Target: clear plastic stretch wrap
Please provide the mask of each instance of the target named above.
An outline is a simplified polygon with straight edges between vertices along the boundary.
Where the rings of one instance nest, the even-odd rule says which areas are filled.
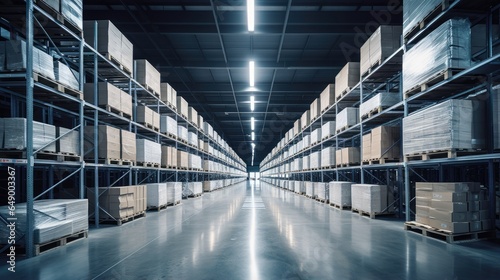
[[[192,195],[197,195],[202,194],[203,190],[203,187],[202,182],[188,182],[188,186],[187,186],[189,190]]]
[[[82,29],[83,27],[83,0],[61,0],[61,12],[63,16],[79,28]]]
[[[370,112],[379,110],[379,108],[385,109],[390,107],[398,103],[399,101],[399,97],[397,93],[380,92],[376,95],[368,100],[366,100],[362,103],[360,104],[359,111],[359,115],[362,116],[368,115]]]
[[[194,132],[188,132],[188,143],[196,147],[198,147],[198,137],[196,133]]]
[[[352,208],[363,211],[369,213],[382,213],[387,207],[387,186],[383,185],[357,184],[353,184],[351,187]]]
[[[159,71],[148,61],[144,59],[135,60],[136,69],[136,81],[158,94],[162,93],[161,92],[161,75]]]
[[[326,123],[321,127],[321,131],[322,139],[329,138],[335,135],[336,133],[336,122],[334,121],[330,121]]]
[[[321,150],[321,167],[334,167],[335,165],[335,147],[328,147]]]
[[[403,7],[403,35],[405,35],[409,32],[415,27],[420,24],[420,22],[443,2],[442,0],[405,0]]]
[[[350,89],[354,87],[360,80],[360,62],[348,62],[340,71],[335,78],[335,93],[337,100],[345,93],[350,91]]]
[[[54,64],[54,69],[56,81],[60,83],[73,89],[79,90],[79,73],[76,71],[71,69],[65,64],[59,61],[55,61]]]
[[[73,234],[88,230],[88,203],[87,199],[48,199],[44,200],[38,200],[34,201],[34,243],[41,244]],[[26,203],[16,203],[16,232],[18,238],[25,235],[27,226],[26,223],[27,207]],[[0,219],[4,224],[0,228],[0,240],[6,243],[10,234],[6,221],[11,217],[8,205],[0,206]],[[16,240],[16,245],[25,245],[25,239]]]
[[[177,134],[178,138],[179,138],[187,142],[188,142],[188,129],[186,127],[179,125],[177,127]]]
[[[330,204],[333,204],[339,206],[351,206],[351,187],[353,183],[351,182],[333,181],[329,183],[329,198]]]
[[[4,125],[3,128],[4,137],[3,148],[9,149],[25,150],[27,145],[26,136],[27,124],[25,118],[3,118]],[[33,124],[33,146],[34,150],[38,150],[47,144],[52,143],[42,149],[41,151],[56,152],[56,145],[55,141],[56,137],[56,128],[55,126],[34,121]]]
[[[316,169],[320,167],[321,161],[321,151],[317,151],[310,154],[310,169]]]
[[[120,130],[121,137],[120,138],[121,159],[124,160],[136,161],[137,157],[137,145],[136,134],[133,132],[128,131],[124,130]]]
[[[493,123],[494,129],[493,127],[494,143],[494,149],[500,149],[500,86],[498,86],[493,89],[492,93],[493,113]]]
[[[308,155],[304,155],[302,159],[303,159],[303,169],[306,170],[310,169],[310,156]]]
[[[155,183],[153,184],[148,184],[146,185],[147,189],[147,204],[148,208],[151,207],[155,208],[167,205],[168,204],[167,183]]]
[[[358,123],[359,119],[359,109],[354,107],[347,107],[340,112],[338,113],[336,121],[336,130],[338,131],[352,126]]]
[[[328,108],[335,103],[335,84],[329,84],[323,91],[320,95],[320,108],[321,112],[325,111]]]
[[[316,197],[317,198],[321,200],[325,200],[327,199],[326,194],[327,196],[327,189],[328,183],[324,183],[320,182],[314,184],[314,193]]]
[[[188,165],[189,163],[189,168],[197,169],[201,169],[202,167],[202,161],[200,156],[199,155],[189,154]]]
[[[26,42],[22,40],[11,40],[5,42],[6,62],[6,70],[16,71],[25,70],[27,61],[26,54]],[[53,80],[55,80],[54,69],[53,57],[37,48],[33,48],[33,71]]]
[[[137,162],[154,163],[161,164],[161,144],[145,139],[137,139],[136,143],[137,151]]]
[[[309,181],[306,181],[305,184],[305,190],[306,196],[310,197],[314,197],[314,183]]]
[[[403,55],[403,92],[407,92],[421,85],[447,69],[465,69],[471,67],[471,33],[470,22],[466,19],[451,19],[440,26],[419,42],[407,52]]]
[[[169,116],[163,115],[160,118],[160,132],[172,135],[177,136],[177,121]]]
[[[298,193],[302,193],[302,189],[303,181],[295,181],[294,186],[294,192]]]
[[[311,135],[308,135],[304,136],[303,140],[303,144],[304,148],[310,147],[311,145]]]
[[[311,134],[311,144],[313,144],[317,143],[321,141],[322,133],[321,128],[316,128],[318,129],[313,130]]]
[[[484,131],[484,105],[481,101],[459,100],[449,100],[415,113],[403,119],[403,146],[404,154],[407,155],[436,151],[443,151],[455,149],[479,149],[484,148],[485,144]]]
[[[64,136],[59,139],[57,145],[57,151],[63,153],[78,155],[80,154],[80,139],[79,132],[78,130],[74,130],[70,131],[70,129],[59,127],[57,127],[57,137],[64,135]],[[135,137],[134,135],[134,139],[135,141]]]

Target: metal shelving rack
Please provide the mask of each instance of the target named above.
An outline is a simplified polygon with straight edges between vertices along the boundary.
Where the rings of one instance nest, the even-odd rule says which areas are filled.
[[[33,141],[28,140],[24,158],[0,158],[0,166],[16,166],[16,181],[20,182],[16,191],[16,201],[27,201],[27,213],[33,213],[34,201],[41,198],[53,198],[57,196],[54,192],[57,188],[61,193],[76,198],[85,198],[85,186],[92,184],[94,188],[115,186],[121,183],[126,185],[185,180],[193,181],[246,177],[246,168],[244,162],[233,152],[228,150],[200,128],[196,127],[140,84],[129,75],[89,45],[83,41],[82,31],[70,24],[65,24],[59,21],[50,10],[40,6],[43,2],[35,4],[33,0],[28,0],[1,11],[0,16],[7,20],[0,20],[0,25],[23,35],[26,40],[26,70],[21,73],[0,73],[0,96],[10,101],[11,118],[25,115],[27,122],[27,139],[33,139],[33,121],[35,117],[35,111],[42,115],[45,123],[53,123],[54,113],[69,118],[74,125],[72,130],[79,130],[79,161],[59,161],[34,158],[37,152],[33,147]],[[232,168],[230,172],[218,172],[198,170],[185,170],[104,164],[98,162],[98,144],[94,148],[94,161],[85,162],[84,139],[84,128],[87,124],[95,126],[94,143],[98,143],[97,135],[97,125],[105,124],[131,131],[143,138],[147,138],[161,144],[174,146],[179,149],[189,151]],[[48,51],[54,51],[60,54],[71,68],[79,70],[79,93],[83,92],[84,80],[92,80],[95,85],[93,99],[97,101],[97,82],[106,80],[132,95],[133,105],[133,115],[131,120],[83,100],[83,95],[67,94],[34,79],[33,64],[33,46],[38,42],[38,37],[43,37]],[[176,120],[198,135],[199,139],[209,142],[224,158],[213,155],[199,147],[190,146],[178,140],[135,122],[136,110],[139,101],[159,113],[174,116]],[[27,257],[34,257],[34,215],[28,214],[25,240]],[[95,213],[95,226],[99,226],[99,206],[96,202]],[[77,190],[66,190],[63,186],[77,186]],[[64,47],[56,45],[61,41],[65,42]],[[35,33],[35,28],[43,33]],[[98,202],[98,192],[94,191]],[[43,178],[35,178],[36,174]],[[7,246],[0,250],[4,251]]]
[[[500,82],[500,53],[493,52],[493,47],[500,47],[500,40],[493,40],[493,23],[500,24],[499,17],[500,5],[494,2],[490,7],[482,7],[464,0],[455,0],[449,6],[433,18],[427,25],[408,40],[392,55],[360,80],[359,84],[333,104],[306,128],[273,154],[268,155],[261,164],[261,176],[264,180],[280,178],[276,168],[283,164],[290,163],[293,159],[304,156],[317,149],[327,147],[361,146],[361,136],[375,127],[386,124],[401,123],[402,118],[415,111],[452,98],[463,98],[471,94],[484,95],[490,106],[487,127],[492,131],[492,110],[491,93],[494,86]],[[489,133],[489,149],[485,153],[451,158],[410,161],[405,161],[401,158],[401,162],[369,165],[362,163],[358,166],[333,168],[320,170],[296,171],[287,173],[294,179],[299,180],[326,181],[332,178],[362,183],[386,184],[393,187],[395,198],[394,204],[400,216],[410,222],[413,218],[414,185],[416,181],[451,180],[467,181],[473,179],[484,183],[487,188],[490,199],[490,207],[491,215],[495,216],[495,183],[500,182],[500,154],[492,148],[493,134]],[[468,69],[464,70],[450,78],[431,86],[426,90],[406,98],[402,91],[402,70],[401,63],[392,63],[396,57],[400,56],[426,35],[442,23],[455,16],[468,17],[473,24],[482,23],[486,24],[486,49],[477,54],[484,57]],[[397,91],[400,96],[400,102],[367,119],[335,135],[286,158],[284,153],[291,145],[295,144],[319,125],[331,120],[344,108],[359,105],[379,89]],[[478,80],[464,84],[464,80],[472,76],[482,76],[484,81]],[[399,142],[402,151],[402,141]]]

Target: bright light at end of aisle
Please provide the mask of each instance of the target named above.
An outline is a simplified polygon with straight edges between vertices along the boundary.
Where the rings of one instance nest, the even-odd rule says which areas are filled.
[[[249,64],[249,83],[250,87],[254,87],[255,85],[255,63],[254,61],[250,61]]]
[[[254,111],[255,109],[255,96],[250,96],[250,105],[251,111]]]
[[[255,1],[253,0],[247,0],[247,17],[248,31],[253,32],[255,28]]]
[[[252,131],[255,130],[255,121],[254,117],[251,117],[251,129]]]
[[[252,141],[255,141],[255,133],[253,132],[252,131],[251,136]]]

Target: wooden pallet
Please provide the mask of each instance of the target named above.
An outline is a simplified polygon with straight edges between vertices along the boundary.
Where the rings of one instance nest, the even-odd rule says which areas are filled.
[[[383,212],[385,213],[372,212],[368,212],[361,210],[353,208],[350,210],[354,213],[358,213],[361,216],[365,216],[370,218],[373,219],[377,216],[388,215],[393,215],[393,213],[389,213]]]
[[[412,88],[407,90],[404,94],[404,98],[406,99],[414,95],[425,91],[432,86],[440,82],[448,79],[452,77],[458,73],[462,71],[462,69],[446,69],[436,74],[428,79],[424,82],[415,86]]]
[[[122,165],[122,163],[123,163],[121,159],[107,158],[101,158],[99,159],[98,160],[98,164],[115,165]],[[90,159],[91,162],[94,162],[92,161],[94,160]]]
[[[321,170],[326,170],[333,169],[337,166],[332,166],[334,165],[330,166],[325,166],[321,167]]]
[[[434,228],[427,225],[415,222],[406,222],[404,225],[404,230],[410,231],[424,236],[429,237],[449,243],[459,243],[472,242],[481,240],[494,239],[496,235],[495,231],[483,231],[464,233],[458,233],[454,234],[449,231]]]
[[[398,162],[401,160],[394,158],[381,158],[377,159],[372,159],[363,161],[363,164],[373,165],[378,164],[393,163]]]
[[[482,152],[478,149],[465,149],[461,150],[457,149],[452,149],[450,150],[439,150],[419,153],[411,154],[407,154],[403,157],[405,162],[419,160],[427,160],[439,158],[455,158],[461,156],[475,154]]]
[[[163,204],[165,205],[155,206],[149,206],[147,209],[147,211],[155,211],[160,212],[162,210],[167,208],[167,204]]]
[[[80,232],[65,236],[54,240],[39,244],[35,244],[35,255],[38,255],[49,250],[63,246],[64,246],[77,240],[83,239],[88,237],[88,230],[83,230],[85,231],[80,231]]]
[[[161,168],[170,169],[177,169],[177,166],[167,165],[161,165]]]
[[[131,119],[131,116],[125,113],[124,113],[119,109],[113,107],[108,104],[104,105],[99,105],[99,108],[106,110],[106,111],[128,119]]]
[[[66,153],[58,153],[50,151],[42,151],[35,154],[34,157],[36,159],[50,160],[62,162],[66,161],[77,162],[81,161],[81,157],[77,155]],[[0,158],[24,159],[26,159],[26,150],[0,150]]]
[[[340,127],[342,128],[336,130],[337,134],[348,129],[352,127],[354,125],[347,125],[343,127]]]
[[[65,26],[76,35],[80,37],[83,37],[83,30],[67,19],[59,12],[55,10],[55,9],[44,2],[42,1],[36,1],[36,5],[53,17],[55,20],[59,22]]]
[[[416,35],[419,31],[423,29],[443,11],[447,9],[453,1],[454,0],[441,0],[441,4],[437,5],[435,9],[433,10],[414,26],[405,34],[403,34],[403,38],[405,43],[410,39]]]
[[[341,99],[350,92],[352,92],[350,91],[354,88],[350,87],[345,88],[347,89],[342,90],[342,92],[337,96],[336,97],[336,101],[339,101]]]
[[[134,166],[135,166],[135,161],[129,160],[123,160],[122,158],[122,162],[121,165]]]
[[[371,110],[366,114],[362,115],[361,118],[362,120],[367,119],[379,114],[384,110],[386,109],[386,108],[382,106],[378,106],[378,107]]]
[[[125,66],[121,64],[121,62],[113,56],[111,54],[107,53],[102,53],[103,56],[110,61],[115,65],[121,70],[131,76],[132,76],[133,72]]]
[[[386,58],[382,59],[380,59],[373,64],[363,73],[361,73],[361,77],[364,77],[368,75],[379,66],[381,65],[381,64]]]
[[[160,165],[162,165],[158,163],[146,162],[136,162],[136,166],[148,167],[155,168],[160,168]]]
[[[330,204],[331,206],[340,210],[351,210],[351,206],[339,205],[331,203]]]
[[[321,199],[317,197],[316,196],[315,200],[322,203],[326,203],[329,201],[326,199]]]
[[[125,223],[141,218],[146,217],[146,213],[147,212],[143,211],[127,217],[117,219],[110,217],[100,218],[99,222],[103,224],[111,224],[115,225],[120,226]],[[92,222],[96,221],[93,219],[88,220]]]
[[[358,166],[361,164],[358,162],[353,162],[351,163],[347,163],[337,164],[337,167],[349,167],[354,166]]]
[[[198,193],[200,194],[192,194],[187,197],[189,197],[194,198],[203,196],[202,195],[202,193]]]

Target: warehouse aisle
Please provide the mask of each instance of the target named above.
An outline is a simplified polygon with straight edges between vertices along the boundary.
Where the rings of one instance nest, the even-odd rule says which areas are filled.
[[[181,205],[168,208],[160,213],[148,212],[148,217],[119,227],[111,226],[91,231],[88,239],[51,251],[32,259],[18,262],[15,274],[7,274],[6,268],[0,271],[0,279],[238,279],[489,279],[499,275],[500,246],[484,242],[465,245],[449,245],[403,231],[401,221],[372,220],[335,209],[298,195],[263,183],[251,181],[210,193],[206,193],[200,198],[185,200]]]

